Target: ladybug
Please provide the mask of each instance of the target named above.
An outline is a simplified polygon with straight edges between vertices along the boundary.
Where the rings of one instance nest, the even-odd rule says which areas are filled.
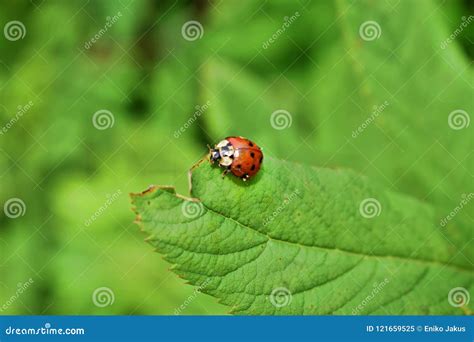
[[[210,155],[209,159],[211,163],[218,162],[219,166],[225,168],[224,175],[229,172],[245,181],[257,174],[260,169],[263,159],[263,154],[259,146],[258,146],[247,138],[231,136],[226,138],[218,143],[214,148],[210,149]]]

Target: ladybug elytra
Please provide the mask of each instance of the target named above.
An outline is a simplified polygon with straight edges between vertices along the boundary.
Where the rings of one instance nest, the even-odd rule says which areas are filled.
[[[245,181],[257,174],[260,169],[263,159],[263,154],[259,146],[244,137],[236,137],[232,136],[226,138],[218,143],[213,149],[210,149],[210,156],[209,158],[211,163],[218,162],[219,166],[225,168],[224,175],[229,172]]]

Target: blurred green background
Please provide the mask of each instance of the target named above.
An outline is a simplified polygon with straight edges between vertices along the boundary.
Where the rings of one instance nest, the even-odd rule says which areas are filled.
[[[0,201],[3,208],[9,199],[19,198],[26,204],[18,218],[0,212],[0,314],[172,314],[184,304],[181,314],[226,314],[228,309],[209,296],[200,294],[168,270],[169,266],[146,243],[134,223],[128,193],[144,190],[149,184],[175,185],[180,193],[187,194],[187,170],[208,151],[206,146],[228,135],[245,135],[261,145],[267,155],[314,165],[355,169],[390,188],[432,204],[440,219],[449,214],[467,192],[473,192],[473,123],[454,130],[448,122],[449,114],[460,109],[465,123],[473,113],[473,86],[474,26],[472,1],[454,1],[304,1],[153,1],[149,0],[59,1],[4,1],[0,6],[0,24],[4,29],[0,39],[0,149]],[[472,260],[472,202],[441,230],[452,243],[454,253],[461,253]],[[93,304],[93,291],[105,286],[113,292],[114,303],[104,307]],[[283,129],[275,129],[270,117],[277,110],[285,110],[287,122]],[[375,39],[360,32],[361,25],[369,20],[377,22]],[[5,30],[11,21],[21,21],[20,37],[13,37]],[[183,29],[190,20],[199,22],[197,36]],[[93,118],[98,111],[112,121],[94,125]],[[373,118],[360,134],[352,133],[369,118]],[[372,112],[387,101],[388,105],[376,116]],[[194,113],[208,103],[203,114]],[[30,278],[33,283],[19,293]]]

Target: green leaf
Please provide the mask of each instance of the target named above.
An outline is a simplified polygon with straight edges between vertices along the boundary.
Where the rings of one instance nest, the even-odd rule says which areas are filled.
[[[458,39],[444,47],[443,42],[454,32],[446,27],[443,9],[431,1],[421,0],[413,4],[407,1],[401,1],[391,6],[383,6],[382,2],[342,0],[335,2],[338,20],[333,29],[340,33],[334,45],[321,61],[321,67],[313,71],[309,109],[319,114],[318,120],[322,123],[310,138],[306,137],[307,143],[320,147],[317,152],[322,164],[328,161],[333,165],[341,165],[356,169],[371,177],[376,177],[388,187],[431,203],[439,220],[443,218],[460,203],[468,185],[472,181],[473,149],[473,124],[457,130],[450,126],[448,118],[451,113],[461,109],[473,117],[474,103],[471,98],[473,71],[468,57],[462,54]],[[462,210],[446,229],[450,239],[460,250],[472,237],[472,205],[470,210]],[[379,37],[372,40],[364,40],[359,30],[367,23]],[[399,13],[405,18],[403,26],[388,19]],[[473,262],[474,249],[464,252]],[[462,22],[459,16],[456,26]]]
[[[472,293],[474,286],[472,265],[444,237],[435,220],[432,208],[411,198],[382,189],[372,181],[352,171],[308,167],[267,157],[261,172],[247,184],[231,176],[221,177],[221,169],[203,162],[192,172],[192,199],[177,195],[172,187],[153,187],[143,193],[132,195],[138,222],[149,236],[148,240],[172,265],[175,273],[232,308],[232,313],[253,314],[462,314],[470,311],[466,305],[458,307],[449,304],[448,295],[451,289],[461,287]]]

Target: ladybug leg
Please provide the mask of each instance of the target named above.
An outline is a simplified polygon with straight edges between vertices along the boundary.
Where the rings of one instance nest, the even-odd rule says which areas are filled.
[[[229,167],[225,168],[224,172],[222,174],[222,178],[224,178],[231,170],[230,165]]]

